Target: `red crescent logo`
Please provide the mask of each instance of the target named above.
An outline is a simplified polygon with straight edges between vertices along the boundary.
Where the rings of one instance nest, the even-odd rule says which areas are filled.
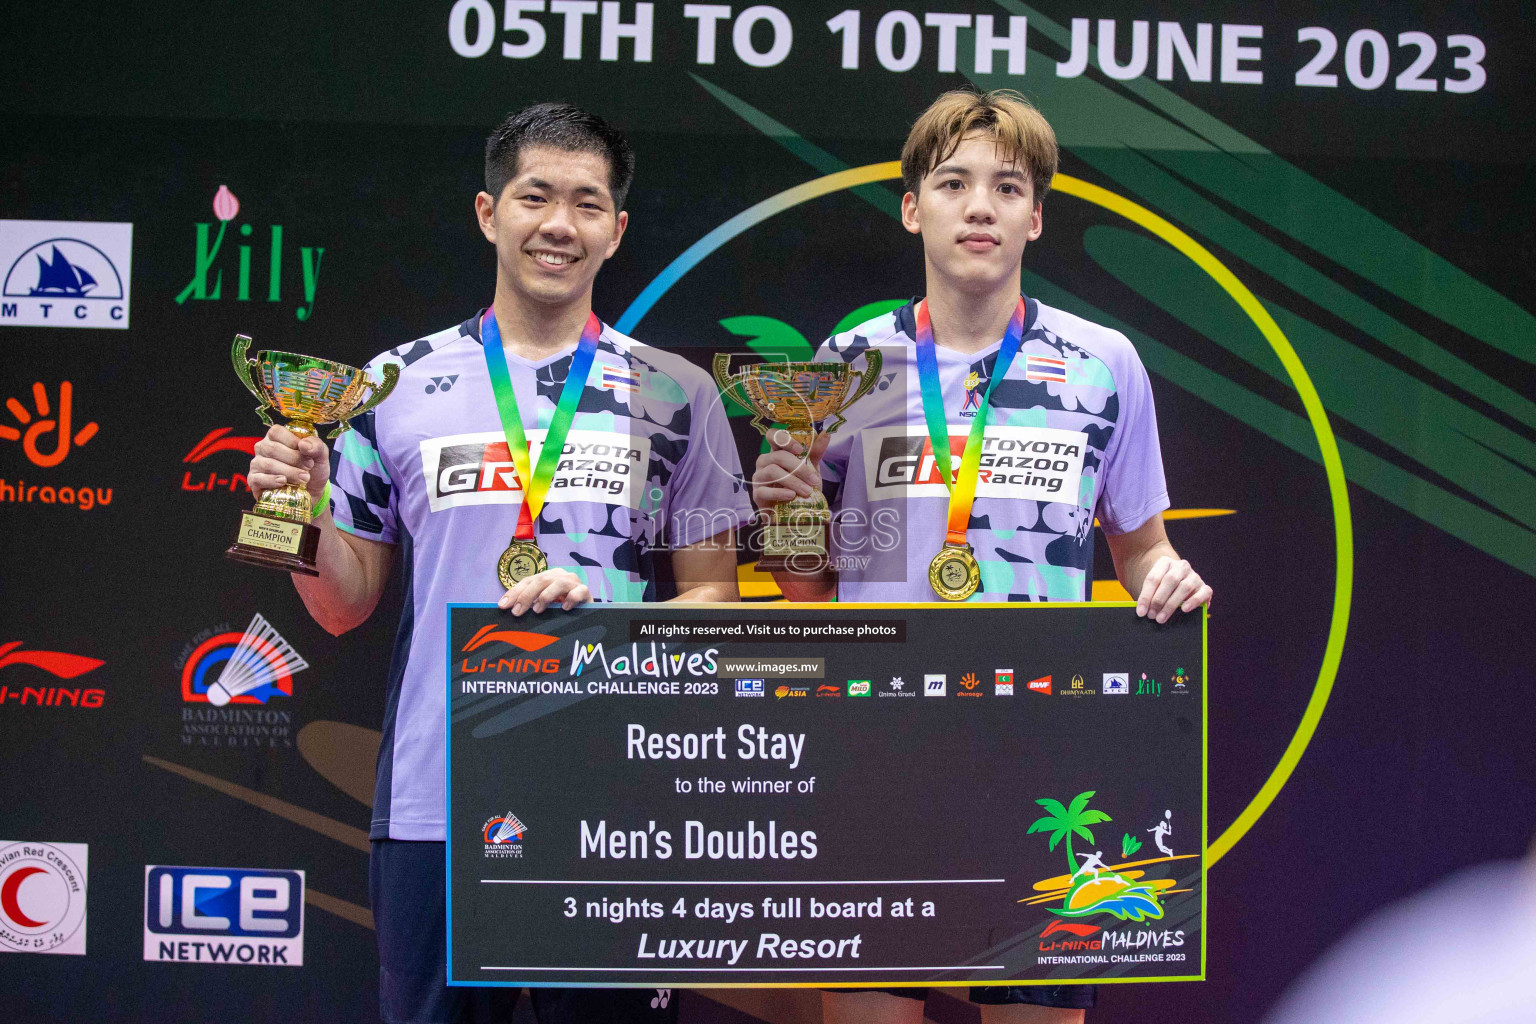
[[[8,877],[0,889],[0,911],[17,924],[26,928],[44,928],[48,922],[34,921],[23,914],[17,901],[17,893],[22,881],[34,874],[45,872],[43,868],[31,866],[20,868]]]
[[[473,635],[461,651],[469,652],[496,641],[503,641],[527,652],[537,651],[556,642],[558,638],[529,632],[506,630],[497,630],[494,625],[488,625],[483,627]]]

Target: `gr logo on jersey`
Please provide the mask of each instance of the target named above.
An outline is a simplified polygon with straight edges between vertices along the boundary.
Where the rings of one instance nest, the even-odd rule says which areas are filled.
[[[143,960],[275,966],[303,966],[304,872],[292,870],[146,866]]]
[[[987,426],[978,471],[977,496],[1074,503],[1078,501],[1087,438],[1085,433],[1055,428],[1006,426]],[[866,487],[871,501],[916,497],[947,497],[947,493],[924,426],[907,426],[862,432]],[[968,427],[951,424],[949,437],[953,464],[958,467],[964,448]]]
[[[462,506],[490,504],[521,504],[524,495],[503,433],[496,431],[426,439],[419,443],[431,512]],[[650,461],[650,438],[590,430],[570,430],[547,497],[552,501],[589,501],[638,508]],[[537,465],[546,431],[528,430],[531,465]]]

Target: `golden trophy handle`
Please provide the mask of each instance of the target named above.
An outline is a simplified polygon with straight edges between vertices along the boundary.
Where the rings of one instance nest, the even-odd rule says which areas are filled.
[[[398,380],[399,366],[393,363],[386,363],[382,369],[383,383],[376,383],[370,380],[364,380],[363,384],[369,391],[369,397],[340,419],[336,428],[327,435],[327,439],[334,439],[350,429],[349,420],[366,412],[384,400],[393,390]]]
[[[266,397],[255,385],[250,375],[250,370],[257,365],[255,360],[247,358],[247,352],[252,341],[248,335],[236,334],[232,349],[232,359],[235,371],[239,379],[256,398],[262,403],[256,411],[262,422],[270,427],[273,423],[266,410],[270,407]]]
[[[853,396],[846,403],[845,408],[852,405],[868,393],[878,380],[883,363],[883,353],[873,349],[867,349],[865,353],[866,367],[862,372],[857,372],[853,374],[861,379]]]
[[[771,424],[746,396],[745,385],[745,378],[735,376],[729,373],[730,355],[726,353],[715,354],[712,366],[713,374],[722,395],[744,411],[752,413],[751,427],[766,434],[766,428]]]
[[[850,371],[851,375],[858,378],[858,384],[853,394],[834,415],[834,421],[821,432],[830,433],[846,422],[841,410],[850,407],[869,392],[878,380],[883,363],[883,354],[873,349],[867,349],[864,354],[866,365],[863,371]]]

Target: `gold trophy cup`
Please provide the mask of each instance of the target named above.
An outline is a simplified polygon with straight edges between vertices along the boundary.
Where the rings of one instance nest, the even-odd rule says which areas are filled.
[[[346,421],[376,406],[393,390],[400,369],[391,363],[384,366],[382,385],[370,381],[363,370],[340,363],[294,353],[267,350],[247,359],[251,337],[236,335],[231,355],[238,378],[262,403],[256,410],[263,423],[272,425],[268,408],[287,418],[287,428],[300,439],[316,435],[316,423],[339,423],[328,438],[335,438],[350,428]],[[230,558],[253,565],[314,576],[319,574],[315,566],[320,530],[311,523],[316,511],[305,487],[289,485],[262,493],[253,511],[243,513],[235,542],[225,553]]]
[[[862,372],[843,362],[771,362],[748,364],[732,374],[729,354],[716,354],[712,370],[722,393],[753,414],[752,426],[767,436],[776,422],[808,452],[819,433],[831,433],[847,421],[842,413],[871,390],[878,380],[883,359],[881,353],[872,349],[865,351],[865,367]],[[798,498],[772,508],[763,530],[760,570],[816,574],[827,565],[827,528],[832,516],[824,496],[817,492],[807,498]]]

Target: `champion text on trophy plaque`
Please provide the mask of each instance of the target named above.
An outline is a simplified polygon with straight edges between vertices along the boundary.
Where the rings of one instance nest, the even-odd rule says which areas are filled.
[[[335,438],[348,429],[347,420],[377,405],[392,391],[398,376],[398,366],[385,365],[381,385],[368,379],[363,369],[299,354],[267,350],[247,359],[251,338],[237,334],[231,353],[237,376],[262,403],[256,411],[263,422],[271,426],[268,408],[288,419],[287,428],[301,439],[315,434],[316,423],[340,423],[328,437]],[[310,523],[317,511],[305,487],[289,485],[262,493],[252,511],[243,513],[235,542],[226,552],[228,558],[263,567],[315,576],[319,529]]]

